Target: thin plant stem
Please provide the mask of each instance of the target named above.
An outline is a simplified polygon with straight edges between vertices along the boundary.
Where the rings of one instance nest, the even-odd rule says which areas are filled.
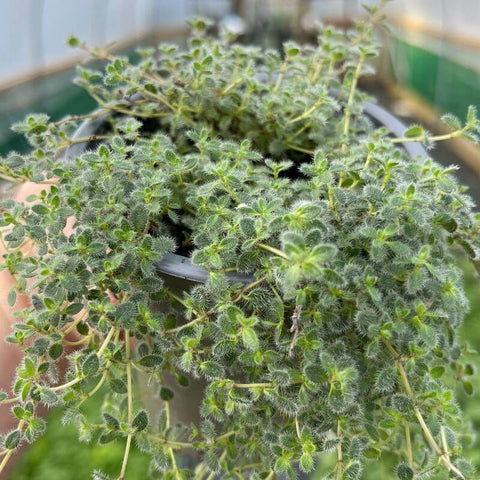
[[[411,440],[410,427],[408,421],[405,421],[405,433],[407,452],[408,464],[412,469],[414,468],[414,464],[412,446]]]
[[[273,91],[275,94],[279,89],[279,88],[283,80],[283,78],[286,72],[288,64],[288,57],[286,57],[280,68],[280,70]]]
[[[107,377],[107,371],[109,370],[105,370],[96,386],[86,394],[84,398],[79,402],[78,406],[82,405],[88,398],[90,398],[101,388]]]
[[[287,259],[288,259],[288,257],[285,253],[280,250],[265,244],[261,243],[257,243],[257,246],[264,250],[268,251],[282,258]]]
[[[231,431],[229,432],[228,432],[215,438],[212,442],[212,443],[216,443],[223,440],[228,438],[238,433],[236,432],[238,431]]]
[[[15,177],[10,176],[6,174],[0,173],[0,179],[13,183],[19,183],[17,184],[25,183],[26,180],[22,180]]]
[[[1,463],[0,464],[0,474],[2,473],[15,450],[12,449],[7,451]],[[25,422],[24,420],[20,420],[19,424],[18,422],[17,430],[22,431],[24,426]]]
[[[287,148],[304,153],[312,155],[315,153],[313,150],[303,148],[303,147],[296,146],[291,144],[286,144]]]
[[[324,65],[325,59],[323,59],[319,61],[318,62],[315,69],[315,70],[311,79],[311,84],[315,84],[321,72]]]
[[[445,427],[443,426],[441,426],[440,431],[441,436],[442,444],[444,454],[448,459],[449,457],[449,450],[448,443],[445,431]]]
[[[434,142],[443,141],[455,138],[461,137],[469,128],[467,126],[463,128],[450,133],[441,135],[433,136],[422,135],[414,137],[396,138],[391,139],[391,143],[398,143],[419,142],[424,142],[428,140],[430,142]]]
[[[301,431],[300,426],[297,415],[295,418],[295,423],[296,433],[299,440],[301,440]]]
[[[222,90],[221,95],[223,96],[225,95],[232,89],[243,81],[242,77],[238,78],[233,82]]]
[[[180,478],[174,450],[173,450],[172,446],[168,446],[168,450],[171,458],[172,464],[176,478]],[[167,431],[170,427],[171,425],[171,416],[170,405],[168,401],[167,401],[165,402],[164,403],[165,407],[166,419],[166,427]]]
[[[127,386],[127,400],[128,416],[127,420],[129,429],[132,430],[133,414],[133,397],[132,382],[131,359],[131,355],[130,334],[129,330],[125,330],[125,340],[126,362]],[[127,435],[126,445],[122,465],[120,474],[117,480],[122,480],[124,479],[130,451],[132,438],[132,432]]]
[[[198,480],[202,480],[204,476],[207,472],[207,468],[204,462],[202,462],[198,464],[195,470],[195,479]]]
[[[363,65],[365,58],[364,54],[361,54],[358,61],[353,77],[350,89],[349,95],[345,109],[344,123],[343,136],[347,137],[349,133],[352,111],[352,107],[355,96],[356,89]],[[342,144],[342,151],[344,154],[346,147],[346,143]],[[347,142],[346,138],[345,142]]]
[[[64,384],[59,385],[57,386],[51,387],[51,390],[55,392],[56,391],[60,391],[75,385],[85,379],[82,377],[76,377],[76,378]]]
[[[167,295],[171,298],[175,300],[186,308],[188,308],[188,306],[184,300],[180,297],[170,290],[166,290]]]
[[[103,356],[105,350],[110,342],[112,337],[115,332],[116,328],[112,327],[106,337],[102,345],[97,353],[97,357],[100,358]],[[64,384],[52,387],[51,388],[52,391],[60,391],[75,385],[85,379],[82,377],[76,377],[76,378]]]
[[[57,146],[58,149],[62,149],[70,146],[74,144],[91,142],[94,141],[103,140],[109,138],[108,135],[91,135],[93,136],[88,136],[75,138],[59,143]]]
[[[267,383],[245,383],[247,384],[241,383],[235,383],[233,384],[233,388],[241,389],[260,388],[273,388],[274,384],[270,382],[265,382]]]
[[[92,339],[93,335],[93,333],[90,334],[78,340],[74,341],[67,340],[63,340],[63,342],[65,345],[72,346],[81,345],[88,342]]]
[[[336,475],[337,480],[341,480],[342,479],[343,467],[343,454],[341,436],[342,430],[341,432],[341,427],[340,420],[337,420],[337,435],[338,439],[337,452],[337,477]]]
[[[108,346],[116,330],[117,329],[113,326],[112,326],[104,341],[102,345],[97,353],[97,356],[101,357]]]
[[[79,402],[78,407],[82,405],[88,398],[90,398],[101,388],[107,377],[111,361],[112,360],[108,360],[105,367],[105,370],[101,378],[95,387],[85,395],[85,397]],[[116,329],[114,329],[115,334],[114,343],[117,344],[119,339],[120,334],[120,330]]]
[[[241,299],[246,292],[257,286],[261,284],[266,280],[267,276],[263,275],[253,282],[247,285],[242,289],[240,291],[233,299],[231,302],[236,303],[241,300]]]
[[[89,310],[85,310],[81,315],[64,330],[63,329],[62,335],[65,336],[76,328],[76,327],[85,317],[88,313]]]
[[[72,116],[67,117],[51,123],[52,126],[56,127],[63,124],[64,123],[71,122],[75,122],[82,121],[88,119],[92,119],[97,118],[105,114],[103,113],[105,112],[99,111],[88,114]]]
[[[287,121],[287,125],[291,124],[296,123],[307,118],[322,104],[323,100],[321,99],[314,103],[314,105],[307,110],[302,114],[294,118]]]
[[[463,480],[467,479],[456,466],[452,464],[447,452],[442,451],[442,449],[438,444],[425,421],[421,412],[416,402],[415,396],[409,381],[400,356],[391,344],[387,339],[383,339],[385,345],[394,358],[403,384],[406,392],[413,402],[415,415],[419,423],[425,437],[429,445],[431,446],[438,456],[440,461],[447,469],[455,474]]]
[[[19,398],[17,397],[10,397],[5,399],[1,401],[0,400],[0,405],[4,405],[8,404],[15,403],[19,402]]]

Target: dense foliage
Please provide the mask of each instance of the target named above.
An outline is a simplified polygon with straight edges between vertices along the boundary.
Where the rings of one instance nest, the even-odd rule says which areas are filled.
[[[83,441],[95,438],[102,444],[121,439],[127,444],[119,478],[124,479],[132,441],[152,457],[151,478],[214,478],[217,471],[225,478],[274,479],[281,472],[294,479],[296,466],[309,473],[321,452],[336,450],[338,462],[328,478],[359,479],[365,463],[387,451],[398,454],[397,476],[403,480],[448,474],[460,478],[472,478],[471,466],[461,458],[462,443],[468,438],[453,393],[441,380],[452,369],[468,391],[471,367],[462,363],[457,331],[468,307],[454,253],[461,247],[475,261],[479,255],[479,223],[470,199],[452,176],[454,168],[444,169],[431,160],[411,159],[398,145],[403,141],[433,142],[437,139],[416,125],[407,130],[405,139],[392,139],[384,128],[376,128],[361,109],[366,96],[355,88],[369,56],[375,55],[372,26],[383,19],[375,8],[368,20],[346,34],[327,27],[321,30],[317,47],[286,43],[284,54],[231,44],[228,35],[218,40],[205,35],[206,21],[195,20],[186,52],[168,44],[143,51],[138,65],[99,49],[88,50],[94,58],[108,60],[104,72],[79,68],[78,82],[96,99],[102,111],[53,122],[45,115],[31,115],[14,129],[29,138],[33,152],[24,156],[13,153],[1,161],[1,175],[13,181],[46,184],[45,191],[22,202],[3,201],[0,225],[6,250],[3,265],[16,279],[8,300],[14,307],[18,293],[28,295],[32,306],[16,313],[20,321],[8,339],[26,352],[11,395],[1,394],[19,420],[18,428],[2,437],[4,463],[23,441],[32,442],[46,426],[35,414],[38,403],[65,405],[65,421],[77,424]],[[211,272],[208,281],[180,294],[160,275],[155,263],[176,250]],[[203,378],[206,385],[199,424],[175,425],[171,420],[176,405],[169,378],[185,386],[193,378]],[[163,399],[161,415],[154,422],[138,400],[136,377],[153,379],[151,394]],[[465,124],[446,116],[454,136],[474,137],[480,126],[472,107]],[[94,394],[104,395],[103,423],[90,423],[82,406]],[[101,129],[92,137],[71,136],[79,121],[105,116]],[[64,162],[58,152],[77,143],[86,143],[86,151]],[[70,346],[68,376],[59,381],[58,361]],[[252,276],[248,284],[228,282],[226,272],[241,271]],[[184,455],[196,451],[200,459],[195,469],[185,468]],[[70,44],[87,48],[72,37]]]

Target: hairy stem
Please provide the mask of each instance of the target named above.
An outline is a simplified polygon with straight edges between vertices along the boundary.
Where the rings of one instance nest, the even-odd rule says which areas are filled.
[[[257,246],[264,250],[268,251],[282,258],[287,259],[288,259],[288,257],[285,253],[280,250],[265,244],[261,243],[257,243]]]
[[[407,452],[408,465],[413,469],[414,467],[413,455],[411,439],[410,428],[408,421],[405,421],[405,433]]]
[[[442,448],[439,446],[425,421],[421,412],[416,402],[415,396],[409,381],[400,356],[388,340],[384,339],[384,342],[387,348],[394,358],[404,387],[407,394],[411,399],[414,406],[414,411],[421,428],[426,439],[429,444],[438,456],[441,463],[450,471],[463,480],[467,479],[456,466],[452,464],[447,452],[442,451]]]
[[[6,174],[0,173],[0,179],[13,183],[23,183],[27,180],[20,179]]]
[[[89,398],[90,398],[101,388],[105,381],[107,377],[107,370],[105,370],[96,386],[86,394],[84,398],[79,402],[78,407],[79,407]]]
[[[337,477],[336,475],[337,480],[341,480],[342,478],[343,466],[343,454],[341,436],[341,427],[340,420],[337,420],[337,435],[338,439],[337,452]]]
[[[70,139],[60,143],[57,146],[58,149],[62,149],[74,144],[92,142],[92,141],[103,140],[109,138],[108,135],[90,135],[92,136],[81,137]]]
[[[287,144],[286,147],[292,150],[299,151],[299,152],[308,154],[313,155],[315,152],[312,150],[290,144]]]
[[[461,137],[465,132],[469,130],[469,126],[465,126],[464,128],[451,132],[447,134],[432,136],[422,135],[414,137],[396,138],[391,139],[391,143],[397,143],[418,142],[426,142],[424,141],[434,142],[443,141],[455,138]]]
[[[347,137],[349,133],[352,111],[352,106],[354,101],[356,89],[363,65],[365,58],[365,54],[360,54],[360,56],[356,68],[354,72],[347,103],[345,107],[344,123],[343,136]],[[345,138],[345,142],[342,146],[342,152],[345,153],[347,139]]]
[[[234,383],[233,388],[243,389],[258,388],[274,388],[274,384],[270,382],[265,382],[267,383],[246,383],[248,384],[240,383]]]
[[[62,336],[66,336],[67,335],[76,328],[76,327],[85,317],[88,313],[89,311],[87,308],[81,315],[64,330],[63,329]]]
[[[133,415],[133,404],[132,381],[131,358],[130,334],[129,330],[125,330],[125,338],[126,360],[127,388],[128,418],[127,418],[130,431],[132,429]],[[132,437],[132,433],[128,433],[125,450],[125,451],[120,474],[117,480],[122,480],[124,479],[129,456],[131,444]]]
[[[295,423],[296,433],[299,440],[301,440],[301,432],[300,425],[298,420],[298,416],[296,416],[295,419]]]
[[[324,99],[320,99],[311,107],[302,114],[294,118],[287,121],[287,125],[292,124],[298,122],[307,118],[322,104],[323,100]]]
[[[1,463],[0,464],[0,474],[2,473],[15,450],[7,450]],[[19,424],[18,422],[17,430],[22,431],[24,426],[25,422],[24,420],[20,420]]]
[[[225,95],[232,89],[243,81],[242,77],[238,78],[222,90],[221,95],[223,96]]]
[[[315,84],[322,70],[323,66],[325,62],[325,59],[321,59],[323,60],[318,61],[314,72],[311,78],[311,83],[312,85]]]
[[[280,68],[280,70],[273,91],[275,93],[277,92],[283,80],[283,78],[286,72],[288,64],[288,57],[286,57]]]
[[[101,111],[97,111],[89,114],[81,115],[69,116],[54,122],[50,125],[56,127],[68,122],[77,122],[82,121],[88,119],[92,119],[97,118],[105,114]]]
[[[178,468],[176,460],[175,453],[171,445],[170,447],[169,445],[168,449],[172,464],[175,475],[176,478],[180,479],[181,477]],[[164,401],[166,416],[166,431],[167,429],[167,432],[171,425],[171,416],[170,405],[168,401],[166,401],[165,403]]]
[[[98,358],[99,357],[103,356],[103,354],[105,350],[108,346],[116,330],[116,328],[112,326],[107,335],[102,345],[97,353]]]

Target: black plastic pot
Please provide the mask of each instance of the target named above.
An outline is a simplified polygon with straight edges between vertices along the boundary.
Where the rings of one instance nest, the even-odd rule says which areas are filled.
[[[209,272],[205,269],[192,263],[190,258],[168,252],[157,264],[158,273],[168,282],[170,288],[180,291],[186,291],[193,285],[197,283],[205,283],[209,277]],[[368,101],[364,105],[364,111],[377,126],[384,126],[394,137],[401,138],[407,127],[391,113],[379,106]],[[105,122],[104,118],[100,117],[96,119],[84,121],[74,134],[73,139],[93,136],[99,131]],[[422,144],[417,142],[408,142],[401,145],[412,159],[423,161],[429,156]],[[70,160],[82,154],[87,149],[87,142],[72,145],[65,151],[65,159]],[[249,275],[239,272],[229,272],[225,274],[229,282],[248,284],[255,279]]]

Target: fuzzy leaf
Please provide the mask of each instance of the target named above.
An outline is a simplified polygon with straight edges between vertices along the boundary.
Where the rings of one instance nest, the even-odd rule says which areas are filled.
[[[92,353],[85,357],[81,364],[81,370],[83,375],[87,377],[90,376],[94,376],[98,372],[100,365],[99,359],[96,353]]]
[[[418,125],[415,125],[410,127],[406,130],[404,134],[406,138],[411,138],[422,137],[425,133],[422,127]]]
[[[224,374],[224,367],[220,364],[217,362],[209,360],[208,360],[201,363],[200,367],[202,371],[207,378],[213,379],[222,377]]]
[[[254,351],[258,349],[259,343],[257,335],[254,329],[250,327],[244,327],[242,330],[242,339],[245,346],[250,349]]]
[[[112,391],[118,394],[126,394],[127,392],[127,386],[125,382],[120,379],[114,378],[110,380],[109,384]]]
[[[151,354],[145,356],[140,359],[138,363],[142,366],[150,368],[153,368],[161,365],[163,358],[159,355],[155,354]]]
[[[132,427],[138,432],[145,430],[148,426],[149,421],[147,412],[144,410],[140,410],[134,418],[132,423]]]
[[[18,430],[13,430],[8,434],[4,440],[4,445],[7,450],[15,450],[20,444],[22,436],[21,432]]]

